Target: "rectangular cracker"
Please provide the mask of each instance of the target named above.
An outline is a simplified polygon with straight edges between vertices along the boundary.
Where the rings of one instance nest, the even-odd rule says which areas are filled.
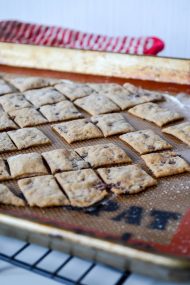
[[[142,156],[143,159],[148,167],[153,173],[155,177],[161,177],[173,175],[185,172],[190,171],[190,167],[188,163],[182,158],[175,153],[170,151],[165,151],[167,152],[158,153],[154,153],[143,155]]]
[[[0,152],[4,152],[9,151],[16,150],[16,147],[15,146],[6,132],[2,132],[4,133],[0,133]]]
[[[72,150],[62,149],[56,149],[54,150],[42,153],[43,158],[45,159],[47,163],[50,168],[51,172],[54,174],[58,172],[75,170],[79,170],[85,168],[89,168],[89,167],[88,163],[83,160],[76,152]]]
[[[17,77],[13,76],[8,79],[7,80],[20,91],[22,92],[27,90],[39,88],[50,86],[57,82],[57,80],[53,79],[37,77],[16,76]]]
[[[93,91],[88,85],[80,83],[73,82],[69,81],[71,82],[63,82],[56,85],[55,86],[56,89],[63,94],[69,99],[72,101],[76,100],[76,99],[84,97],[89,95],[94,92]]]
[[[69,201],[59,187],[56,181],[52,175],[44,175],[46,176],[41,176],[22,179],[18,181],[18,184],[20,189],[24,195],[30,207],[31,206],[32,207],[36,206],[42,208],[47,207],[58,206],[62,206],[69,205]]]
[[[9,188],[5,185],[4,184],[0,184],[0,204],[16,206],[18,207],[21,206],[25,206],[25,204],[23,200],[17,196],[13,194]]]
[[[129,165],[125,166],[108,168],[101,168],[97,170],[99,174],[103,180],[108,185],[112,192],[116,193],[117,194],[125,194],[123,193],[132,194],[139,193],[147,188],[153,186],[157,184],[156,180],[154,179],[149,175],[142,169],[137,165]]]
[[[162,108],[156,104],[154,103],[146,103],[134,107],[128,110],[130,111],[127,111],[131,114],[143,119],[154,123],[158,126],[161,127],[166,124],[183,118],[183,116],[177,112],[175,111],[164,108]]]
[[[2,95],[10,93],[15,92],[15,89],[7,83],[2,79],[0,79],[0,95]]]
[[[0,181],[6,180],[10,179],[10,175],[6,166],[6,164],[4,160],[0,158]]]
[[[46,117],[49,122],[65,121],[66,120],[75,119],[84,117],[78,110],[74,105],[72,102],[65,100],[66,101],[59,102],[55,104],[47,105],[43,106],[40,108],[40,112]]]
[[[13,122],[11,118],[9,118],[9,117],[5,112],[1,112],[3,113],[0,113],[0,131],[10,130],[13,129],[17,129],[17,125]]]
[[[173,126],[162,129],[162,132],[172,135],[180,140],[190,146],[190,122],[185,122],[180,124],[174,125]]]
[[[8,94],[0,97],[0,103],[2,106],[5,112],[9,113],[9,112],[20,109],[33,106],[25,99],[25,98],[22,94],[18,93],[11,93],[13,94]]]
[[[19,154],[8,158],[7,161],[8,162],[11,175],[12,178],[28,177],[32,176],[36,176],[48,174],[48,172],[43,162],[41,155],[37,153],[27,153],[25,154]]]
[[[25,108],[17,110],[16,110],[9,113],[9,114],[19,126],[23,128],[26,127],[33,126],[41,124],[48,122],[47,121],[41,114],[40,112],[33,108]]]
[[[93,115],[102,114],[117,111],[121,110],[120,109],[117,105],[108,98],[105,96],[100,95],[102,94],[95,94],[95,93],[80,99],[77,99],[75,102],[76,105],[84,110],[89,113]]]
[[[77,207],[88,207],[102,200],[107,194],[106,190],[102,188],[102,190],[100,190],[100,186],[102,186],[102,182],[100,179],[93,170],[89,169],[83,169],[85,170],[72,171],[61,173],[56,174],[55,176],[61,186],[68,197],[72,206]]]
[[[24,94],[27,100],[31,102],[34,106],[38,108],[42,106],[50,104],[54,104],[62,101],[66,99],[65,96],[58,91],[51,87],[45,87],[47,88],[43,88],[31,90],[24,92]]]
[[[87,162],[93,167],[97,167],[122,163],[129,163],[132,161],[131,160],[128,156],[124,150],[117,145],[112,143],[109,143],[105,144],[101,144],[89,146],[81,147],[74,150]]]
[[[172,147],[168,142],[163,139],[153,131],[151,130],[141,130],[137,131],[121,135],[119,138],[123,141],[130,145],[133,148],[139,153],[142,154],[144,154],[161,150],[169,149],[173,148]]]
[[[127,121],[123,115],[119,113],[114,113],[112,114],[107,114],[99,115],[91,117],[91,121],[98,126],[101,131],[103,132],[104,136],[105,137],[106,137],[118,134],[127,133],[135,130]]]
[[[47,136],[40,130],[39,129],[34,127],[35,128],[25,128],[19,129],[15,131],[9,131],[8,134],[19,150],[20,149],[25,149],[29,147],[43,145],[51,143],[51,142]]]
[[[85,140],[102,137],[103,136],[100,130],[93,124],[86,119],[79,119],[81,120],[76,120],[68,122],[52,125],[52,129],[57,133],[69,143],[73,143],[73,142]]]

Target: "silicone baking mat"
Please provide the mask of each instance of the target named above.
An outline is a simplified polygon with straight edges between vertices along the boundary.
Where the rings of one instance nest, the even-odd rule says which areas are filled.
[[[140,249],[146,252],[166,254],[188,260],[190,256],[190,233],[189,229],[190,225],[190,174],[187,173],[158,179],[158,185],[138,194],[132,195],[122,195],[118,197],[111,195],[104,201],[97,206],[86,209],[76,209],[69,207],[55,207],[44,209],[25,207],[23,208],[0,205],[0,214],[4,214],[35,222],[39,224],[44,224],[71,231],[85,236],[92,237],[109,241],[113,243]],[[70,145],[51,130],[51,123],[42,125],[38,126],[50,139],[52,143],[51,145],[39,147],[32,147],[26,150],[20,151],[8,152],[0,155],[0,157],[5,158],[18,153],[41,152],[63,147],[68,148],[74,148],[91,145],[99,143],[113,142],[121,146],[129,155],[134,163],[138,164],[151,175],[151,173],[139,155],[131,148],[115,136],[107,138],[94,139],[76,143]],[[188,95],[189,89],[165,83],[153,84],[147,81],[133,81],[134,84],[145,88],[163,92],[166,96],[166,101],[157,104],[179,112],[184,115],[184,121],[190,120],[190,96]],[[181,155],[190,163],[190,152],[188,146],[171,136],[162,133],[160,128],[150,123],[131,115],[125,110],[123,114],[127,119],[137,130],[144,129],[152,129],[172,145],[174,151]],[[122,83],[128,81],[104,77],[90,76],[41,72],[22,70],[23,73],[34,75],[49,76],[70,79],[85,82],[117,82]],[[5,182],[13,191],[19,192],[17,185],[15,181]],[[80,110],[86,117],[90,117],[90,115]]]

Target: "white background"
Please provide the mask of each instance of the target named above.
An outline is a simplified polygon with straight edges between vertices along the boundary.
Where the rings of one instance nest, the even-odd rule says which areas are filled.
[[[176,57],[183,57],[190,58],[190,0],[0,0],[0,20],[5,19],[15,19],[46,24],[60,25],[89,32],[100,33],[111,35],[128,35],[141,36],[154,35],[159,37],[165,41],[166,47],[164,51],[160,55]]]

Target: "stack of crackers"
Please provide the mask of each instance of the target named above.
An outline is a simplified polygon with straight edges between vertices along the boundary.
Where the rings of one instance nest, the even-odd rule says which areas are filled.
[[[134,194],[142,191],[159,183],[156,178],[182,173],[190,170],[188,162],[172,150],[172,144],[151,129],[140,130],[135,128],[132,123],[128,121],[123,111],[127,111],[132,116],[151,122],[159,127],[184,119],[181,114],[175,111],[164,108],[159,105],[159,101],[165,100],[164,94],[143,89],[127,83],[122,86],[114,83],[79,83],[70,81],[36,77],[28,77],[9,75],[5,74],[0,80],[0,153],[28,150],[26,153],[11,154],[5,159],[0,158],[0,181],[16,180],[22,195],[18,195],[5,183],[0,184],[0,203],[17,206],[34,206],[41,207],[60,206],[89,207],[103,200],[112,193],[116,195],[125,194]],[[190,122],[185,121],[162,128],[163,133],[171,135],[190,146]],[[43,125],[50,125],[53,133],[64,141],[63,147],[41,152],[33,152],[31,148],[47,145],[51,146],[53,142],[43,130]],[[129,147],[142,158],[149,170],[145,171],[142,167],[133,162],[128,152]],[[89,145],[74,148],[72,143],[91,140]],[[119,138],[121,143],[113,143],[107,139],[113,136]],[[91,144],[92,139],[103,139],[97,144]]]

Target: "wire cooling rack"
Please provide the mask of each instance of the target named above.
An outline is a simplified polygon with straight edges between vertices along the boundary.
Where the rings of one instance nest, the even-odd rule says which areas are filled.
[[[58,282],[71,285],[75,284],[84,285],[93,284],[96,279],[96,284],[115,285],[119,285],[124,284],[130,275],[130,272],[122,272],[109,267],[82,259],[63,253],[42,247],[38,245],[32,244],[17,240],[13,238],[8,237],[0,236],[0,260],[8,262],[13,265],[20,267],[47,277]],[[105,280],[102,284],[102,279]]]

